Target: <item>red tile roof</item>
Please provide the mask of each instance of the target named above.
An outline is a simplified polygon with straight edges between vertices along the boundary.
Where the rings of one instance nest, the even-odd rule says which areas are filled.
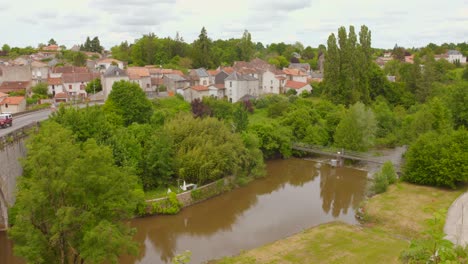
[[[229,74],[231,74],[235,71],[234,68],[230,67],[226,67],[222,68],[222,70]]]
[[[0,92],[8,93],[9,92],[15,92],[25,90],[30,86],[30,82],[26,81],[18,82],[11,82],[5,81],[7,82],[3,82],[0,86]]]
[[[4,99],[4,100],[0,102],[1,105],[9,104],[10,105],[18,105],[23,101],[26,99],[22,96],[16,96],[14,97],[8,97]]]
[[[145,77],[149,77],[150,76],[150,72],[149,72],[148,68],[142,67],[128,67],[127,69],[127,73],[132,80],[132,77],[136,78],[136,79]]]
[[[287,69],[283,69],[283,72],[288,75],[299,76],[307,76],[307,74],[306,73],[301,71],[297,69],[291,69],[285,68]]]
[[[58,99],[67,98],[69,97],[67,93],[62,93],[64,92],[55,94],[55,97],[54,98]]]
[[[63,83],[74,83],[89,82],[93,80],[93,79],[100,78],[100,74],[98,73],[63,73],[62,75],[62,79]]]
[[[207,86],[199,85],[195,86],[192,86],[191,89],[198,91],[207,91],[209,90]]]
[[[288,80],[286,83],[285,87],[288,88],[299,89],[304,87],[305,86],[309,84],[307,83],[300,82]]]
[[[53,69],[53,73],[85,73],[89,72],[88,68],[84,67],[66,66],[62,66],[64,67],[57,67]]]
[[[48,78],[47,81],[48,84],[51,85],[58,85],[63,84],[62,79],[63,78]]]
[[[8,94],[0,92],[0,98],[3,97],[7,97],[8,95]]]
[[[214,86],[219,89],[225,89],[225,84],[223,83],[221,84],[215,84]]]
[[[210,76],[214,76],[218,74],[220,71],[218,70],[207,70],[207,71]]]
[[[151,78],[151,84],[154,85],[163,85],[164,83],[164,79],[162,78]]]

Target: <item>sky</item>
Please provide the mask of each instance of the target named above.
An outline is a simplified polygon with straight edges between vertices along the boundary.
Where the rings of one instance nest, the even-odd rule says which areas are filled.
[[[378,48],[393,48],[395,44],[405,47],[420,47],[432,43],[441,44],[445,42],[459,43],[468,41],[468,0],[340,0],[237,0],[233,1],[217,0],[52,0],[45,1],[30,0],[0,1],[0,45],[7,44],[14,46],[24,47],[29,45],[35,47],[40,43],[47,43],[50,38],[54,38],[59,44],[70,48],[75,44],[83,44],[87,36],[98,36],[103,46],[107,49],[124,41],[132,42],[143,35],[153,31],[158,37],[175,37],[177,31],[189,44],[198,37],[202,27],[206,28],[209,37],[214,40],[219,39],[240,38],[245,29],[251,32],[253,42],[261,42],[265,45],[274,42],[294,43],[298,41],[307,46],[316,47],[320,44],[325,44],[329,35],[337,32],[338,27],[354,25],[357,33],[361,25],[365,25],[372,31],[372,46]]]

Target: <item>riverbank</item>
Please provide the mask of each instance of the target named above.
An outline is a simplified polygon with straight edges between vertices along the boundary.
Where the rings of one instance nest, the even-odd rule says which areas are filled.
[[[229,257],[209,262],[221,264],[248,263],[380,263],[384,258],[386,263],[398,263],[401,251],[407,248],[411,239],[422,237],[422,231],[427,228],[426,220],[433,218],[433,213],[442,210],[446,211],[454,200],[466,190],[459,190],[455,191],[403,183],[399,183],[390,187],[387,192],[373,197],[363,204],[364,222],[361,226],[357,226],[341,223],[330,223],[311,228],[289,237],[240,254],[234,257]]]

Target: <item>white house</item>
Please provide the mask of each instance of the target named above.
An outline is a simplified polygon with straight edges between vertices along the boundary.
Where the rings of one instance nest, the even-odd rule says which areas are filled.
[[[262,77],[261,91],[260,94],[278,94],[282,93],[284,85],[285,85],[286,75],[281,73],[282,74],[279,74],[269,70],[263,72]]]
[[[128,67],[127,70],[128,78],[133,82],[139,84],[139,85],[145,92],[149,93],[153,91],[154,91],[151,85],[151,76],[149,72],[148,68],[142,67]]]
[[[458,61],[459,63],[464,64],[466,63],[466,59],[460,51],[456,50],[449,50],[447,53],[447,60],[452,63],[454,63]]]
[[[45,82],[47,79],[49,72],[49,68],[48,64],[41,62],[37,61],[33,61],[31,64],[32,84],[33,86],[37,84],[38,83]]]
[[[114,83],[122,80],[128,81],[129,79],[127,73],[123,70],[116,66],[112,65],[106,71],[102,76],[101,79],[101,83],[103,91],[104,98],[107,99],[109,95],[112,90],[112,87]]]
[[[286,82],[285,89],[286,93],[287,91],[292,89],[296,90],[297,94],[301,94],[304,91],[306,91],[310,93],[312,90],[312,88],[310,84],[303,82],[299,82],[289,80]]]
[[[226,86],[223,84],[212,84],[208,86],[209,92],[209,96],[219,99],[220,99],[224,98],[225,94],[225,90],[226,90],[224,86]]]
[[[302,82],[304,83],[307,82],[308,75],[307,73],[297,69],[289,69],[285,68],[287,69],[283,69],[284,74],[286,75],[287,79],[291,81]]]
[[[54,96],[59,93],[64,93],[65,91],[63,84],[63,82],[60,73],[60,77],[50,77],[47,79],[48,89],[48,93],[53,95]]]
[[[62,78],[63,86],[66,93],[70,96],[75,99],[80,98],[86,98],[87,94],[85,89],[87,84],[93,80],[101,76],[97,73],[90,73],[88,72],[84,73],[80,73],[74,72],[76,73],[63,73]]]
[[[0,112],[4,112],[15,113],[22,112],[26,110],[26,101],[24,96],[15,96],[13,97],[7,97],[3,99],[0,99]]]
[[[111,58],[103,58],[105,59],[98,60],[96,63],[96,68],[100,69],[103,73],[104,72],[112,65],[116,66],[121,69],[124,69],[124,63],[121,61]]]
[[[190,70],[189,77],[190,75],[190,83],[193,87],[194,86],[200,85],[207,86],[210,84],[210,76],[207,71],[203,68],[198,68],[200,69],[194,69]]]
[[[208,97],[209,95],[209,90],[208,86],[198,85],[194,86],[192,86],[183,90],[184,91],[183,95],[185,100],[189,102],[191,102],[196,99],[200,99],[200,100],[204,97]]]
[[[260,95],[258,93],[259,81],[254,77],[248,74],[241,74],[236,71],[235,70],[232,74],[225,79],[226,96],[230,102],[234,103],[238,101],[246,95],[256,96]]]

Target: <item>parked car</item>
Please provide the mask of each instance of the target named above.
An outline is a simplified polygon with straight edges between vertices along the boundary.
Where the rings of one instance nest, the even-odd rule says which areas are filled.
[[[4,114],[0,114],[0,127],[5,128],[5,127],[9,126],[11,127],[13,123],[13,118],[11,114],[7,114],[3,113]]]

